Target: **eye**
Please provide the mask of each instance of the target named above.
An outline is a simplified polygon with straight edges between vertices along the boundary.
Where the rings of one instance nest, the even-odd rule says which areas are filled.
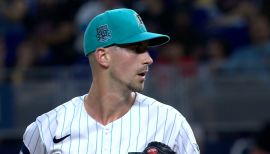
[[[148,46],[138,45],[126,45],[121,47],[126,48],[133,51],[137,53],[142,53],[147,51],[148,50]]]
[[[138,45],[137,45],[135,50],[137,54],[138,53],[143,53],[147,51],[148,51],[148,46]]]
[[[140,43],[129,44],[117,45],[119,47],[128,49],[137,53],[143,53],[147,51],[148,51],[148,45],[146,44],[144,44],[140,42]]]

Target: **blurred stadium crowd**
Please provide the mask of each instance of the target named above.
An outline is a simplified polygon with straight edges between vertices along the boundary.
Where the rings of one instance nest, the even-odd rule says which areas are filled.
[[[26,70],[31,67],[87,64],[87,60],[83,58],[82,49],[82,36],[87,24],[92,17],[101,12],[107,9],[123,7],[133,8],[139,12],[149,30],[167,34],[171,36],[172,40],[170,44],[162,48],[158,48],[159,52],[151,52],[157,63],[171,63],[179,65],[183,71],[183,75],[191,76],[196,74],[200,66],[206,66],[210,73],[232,73],[236,72],[247,73],[262,73],[269,68],[270,58],[270,35],[269,22],[270,16],[269,9],[270,5],[268,0],[143,0],[139,1],[117,0],[34,0],[1,0],[0,5],[0,68],[12,68],[12,71],[7,78],[1,75],[1,80],[11,80],[15,82],[20,82],[21,78],[20,74],[21,70]]]
[[[136,10],[141,16],[145,24],[149,31],[167,34],[171,36],[171,42],[165,46],[152,49],[149,51],[153,58],[156,64],[173,65],[180,69],[180,75],[185,78],[191,78],[202,74],[208,76],[222,75],[227,76],[236,74],[247,75],[259,75],[266,78],[270,71],[270,0],[20,0],[0,0],[0,83],[6,83],[19,84],[28,79],[27,75],[27,71],[33,68],[49,67],[74,66],[88,65],[88,60],[84,56],[82,50],[82,41],[83,33],[90,19],[107,9],[126,7]],[[269,148],[269,137],[268,140],[268,145],[262,145]]]

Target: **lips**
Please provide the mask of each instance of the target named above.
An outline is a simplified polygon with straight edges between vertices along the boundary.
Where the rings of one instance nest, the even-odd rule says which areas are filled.
[[[145,70],[140,71],[137,75],[142,76],[142,77],[146,76],[147,72],[149,71],[147,69]]]
[[[141,76],[145,76],[146,74],[146,72],[142,72],[144,73],[140,73],[137,75]]]

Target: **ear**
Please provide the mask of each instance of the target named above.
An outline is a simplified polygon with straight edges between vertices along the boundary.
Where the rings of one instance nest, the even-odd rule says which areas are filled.
[[[101,65],[103,67],[107,68],[109,65],[109,55],[106,49],[104,48],[99,48],[95,50],[97,51],[95,52],[94,52],[96,60],[100,66]]]

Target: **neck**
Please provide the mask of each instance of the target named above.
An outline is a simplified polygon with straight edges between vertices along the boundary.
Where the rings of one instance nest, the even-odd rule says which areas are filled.
[[[123,91],[112,89],[111,90],[107,88],[102,88],[102,86],[97,86],[93,83],[85,100],[85,108],[88,114],[94,119],[98,122],[104,125],[106,125],[109,123],[118,119],[128,112],[134,103],[136,95],[136,93],[132,92]]]

